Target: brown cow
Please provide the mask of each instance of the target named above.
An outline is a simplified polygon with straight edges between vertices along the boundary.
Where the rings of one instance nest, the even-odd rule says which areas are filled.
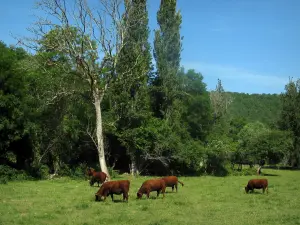
[[[264,193],[266,189],[267,194],[268,192],[268,180],[266,179],[251,179],[250,181],[249,179],[247,186],[245,186],[245,190],[247,194],[248,193],[250,189],[251,190],[253,194],[255,188],[256,189],[263,189],[263,193]]]
[[[93,186],[96,181],[98,183],[98,187],[99,187],[99,183],[104,183],[104,182],[107,178],[107,174],[103,172],[97,172],[92,168],[88,168],[87,170],[87,174],[88,176],[92,176],[89,183],[90,183],[90,186]]]
[[[178,180],[179,179],[175,176],[169,176],[161,178],[162,179],[165,181],[166,187],[172,187],[172,192],[173,192],[175,186],[176,189],[176,193],[177,191],[177,187],[179,182],[183,187],[184,185],[184,184]]]
[[[126,200],[127,200],[128,203],[128,194],[130,186],[130,181],[128,180],[120,180],[116,181],[110,181],[103,183],[99,190],[98,191],[95,195],[95,201],[97,201],[103,197],[104,197],[103,201],[105,200],[108,195],[110,195],[113,202],[113,194],[117,194],[118,195],[123,194],[123,201]]]
[[[165,197],[165,193],[166,185],[164,180],[160,179],[150,179],[152,180],[147,180],[144,182],[140,188],[137,193],[137,198],[140,199],[141,199],[143,194],[146,194],[148,199],[150,196],[150,192],[155,191],[157,191],[157,198],[159,195],[161,191],[163,195],[163,199]]]

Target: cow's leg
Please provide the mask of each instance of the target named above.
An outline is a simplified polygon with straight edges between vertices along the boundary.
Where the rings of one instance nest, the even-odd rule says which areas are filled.
[[[128,201],[128,193],[127,192],[123,192],[123,201],[127,201],[126,200]]]
[[[172,187],[172,193],[174,190],[174,184]]]
[[[147,195],[146,193],[148,200],[150,196],[150,191],[147,191]]]
[[[113,198],[113,193],[110,194],[111,196],[112,201],[114,201]]]
[[[177,193],[178,184],[176,182],[175,186],[176,190]]]
[[[160,190],[158,190],[157,193],[157,199],[160,193]]]
[[[165,188],[166,187],[162,188],[163,199],[165,196]]]
[[[98,185],[99,188],[99,181],[97,181]]]

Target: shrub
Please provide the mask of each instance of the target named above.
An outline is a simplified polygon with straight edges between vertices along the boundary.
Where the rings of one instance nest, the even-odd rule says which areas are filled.
[[[32,177],[28,175],[25,171],[21,170],[18,170],[10,167],[6,165],[0,165],[0,183],[5,184],[9,181],[11,181],[16,180],[14,181],[28,180],[32,179]]]
[[[230,164],[226,164],[226,166],[225,166],[228,173],[228,175],[237,176],[248,176],[255,175],[257,171],[255,170],[258,170],[254,167],[250,168],[252,167],[245,168],[244,166],[242,170],[239,170],[232,168]]]
[[[110,167],[108,167],[108,171],[112,179],[113,178],[118,178],[120,175],[118,170],[115,170]]]
[[[79,165],[73,168],[72,167],[71,173],[71,177],[76,178],[85,178],[86,171],[87,165],[84,163],[80,163]]]
[[[72,171],[67,164],[63,163],[60,165],[60,167],[57,173],[58,173],[59,176],[70,176],[68,177],[72,176]]]

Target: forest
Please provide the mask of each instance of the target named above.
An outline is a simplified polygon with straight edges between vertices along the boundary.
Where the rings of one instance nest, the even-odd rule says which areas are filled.
[[[45,13],[45,17],[37,21],[31,31],[35,38],[23,37],[19,39],[20,46],[9,46],[0,41],[0,172],[1,182],[15,179],[48,178],[50,174],[65,176],[82,176],[87,167],[93,167],[105,172],[111,177],[118,173],[162,175],[166,174],[189,175],[209,174],[222,176],[237,172],[241,165],[272,165],[288,166],[296,168],[300,167],[300,80],[290,80],[285,86],[285,91],[280,94],[258,94],[234,93],[226,91],[221,80],[217,80],[215,90],[208,91],[201,72],[192,69],[186,70],[181,64],[181,55],[183,39],[180,33],[182,17],[176,6],[176,1],[167,0],[161,2],[157,15],[158,27],[152,44],[149,39],[147,0],[124,0],[124,10],[117,0],[101,1],[102,13],[94,12],[84,0],[77,0],[75,9],[67,8],[63,1],[48,1],[40,0],[38,5]]]

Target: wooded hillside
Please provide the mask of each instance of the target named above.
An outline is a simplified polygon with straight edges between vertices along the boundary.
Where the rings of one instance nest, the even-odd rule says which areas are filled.
[[[244,93],[228,92],[232,98],[232,102],[229,107],[229,114],[231,118],[235,118],[240,117],[245,118],[247,122],[253,122],[258,121],[264,123],[268,125],[274,125],[279,119],[282,106],[280,99],[280,94],[250,94]]]

